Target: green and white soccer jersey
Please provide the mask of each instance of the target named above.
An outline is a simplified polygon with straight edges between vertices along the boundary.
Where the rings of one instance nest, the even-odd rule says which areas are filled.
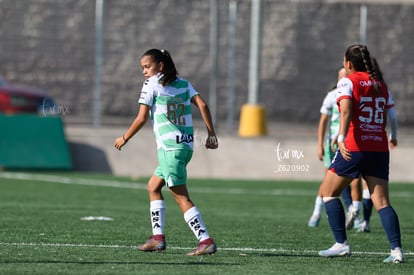
[[[328,137],[330,140],[338,135],[339,129],[339,121],[340,115],[338,107],[336,101],[336,97],[337,90],[335,89],[327,93],[324,99],[319,113],[324,114],[330,116],[329,135]]]
[[[336,102],[337,92],[336,88],[327,94],[324,99],[319,113],[330,116],[330,119],[328,133],[325,143],[324,158],[324,163],[327,168],[330,164],[334,156],[335,152],[332,151],[331,147],[331,143],[332,139],[336,138],[339,132],[340,116],[339,110]]]
[[[138,103],[147,105],[151,107],[151,117],[158,150],[161,148],[167,151],[181,149],[193,150],[193,125],[191,107],[191,98],[198,93],[187,80],[180,78],[167,86],[163,86],[160,81],[163,75],[159,74],[148,78],[144,83]]]

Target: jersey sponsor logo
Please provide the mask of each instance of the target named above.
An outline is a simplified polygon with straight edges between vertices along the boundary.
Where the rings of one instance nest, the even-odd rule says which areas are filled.
[[[359,82],[360,86],[364,87],[368,87],[374,85],[374,83],[377,83],[379,87],[382,87],[381,82],[377,81],[378,82],[375,82],[371,80],[366,80],[368,81],[362,80]]]
[[[360,86],[365,87],[372,86],[373,84],[374,83],[370,80],[366,81],[364,80],[362,80],[359,82]]]
[[[141,90],[140,96],[140,100],[143,99],[145,99],[145,97],[147,93],[148,92],[142,91]]]
[[[380,125],[375,125],[366,123],[362,123],[360,126],[360,129],[365,132],[372,132],[381,133],[382,131],[382,126]]]
[[[342,81],[338,83],[338,86],[336,90],[337,95],[336,98],[338,98],[342,96],[342,95],[346,95],[347,93],[346,91],[350,89],[350,86],[348,82],[342,82]]]
[[[380,136],[372,135],[362,135],[361,138],[362,141],[371,141],[380,142],[384,139]]]
[[[186,143],[192,143],[194,140],[193,134],[187,134],[183,131],[181,131],[181,135],[176,135],[176,142],[177,144]]]

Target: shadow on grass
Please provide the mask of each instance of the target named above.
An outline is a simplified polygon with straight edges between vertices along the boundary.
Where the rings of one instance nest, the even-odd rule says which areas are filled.
[[[76,261],[54,260],[0,260],[0,264],[66,264],[89,265],[103,265],[107,264],[114,265],[149,265],[153,264],[160,265],[174,265],[193,266],[191,265],[198,266],[236,266],[240,264],[228,263],[202,262],[192,262],[194,261],[186,262],[174,262],[142,261]]]

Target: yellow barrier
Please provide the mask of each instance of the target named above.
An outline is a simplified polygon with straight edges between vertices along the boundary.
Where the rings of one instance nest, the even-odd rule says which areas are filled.
[[[240,137],[251,137],[262,136],[267,134],[266,118],[265,110],[263,106],[250,104],[246,104],[242,106],[240,119],[239,132]]]

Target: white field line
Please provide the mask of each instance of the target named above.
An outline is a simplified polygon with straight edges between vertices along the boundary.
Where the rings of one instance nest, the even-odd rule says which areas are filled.
[[[91,244],[75,244],[65,243],[61,244],[57,243],[10,243],[0,242],[0,246],[35,247],[63,247],[86,248],[96,248],[119,249],[135,249],[136,246],[118,245]],[[317,255],[319,251],[313,250],[292,250],[280,248],[268,249],[264,248],[232,247],[226,247],[220,248],[219,246],[218,251],[231,251],[243,253],[287,253],[301,255],[308,255],[313,254]],[[352,251],[352,254],[365,255],[387,255],[388,252],[360,251]],[[178,250],[193,250],[195,247],[182,247],[168,246],[167,249]],[[413,256],[414,252],[406,251],[405,250],[404,255],[409,256]]]
[[[53,183],[68,184],[109,187],[134,189],[147,190],[147,184],[145,183],[98,179],[76,178],[54,175],[18,172],[0,172],[0,178],[29,181],[40,181]],[[302,190],[278,189],[274,189],[262,191],[249,190],[240,188],[212,188],[191,186],[191,192],[204,193],[212,193],[231,194],[235,195],[242,194],[250,194],[273,195],[278,196],[295,195],[304,196],[315,195],[315,192],[311,191]]]
[[[39,181],[55,183],[68,184],[82,185],[91,186],[116,187],[121,188],[142,189],[146,189],[146,183],[136,183],[126,182],[111,180],[104,180],[81,178],[74,178],[62,176],[55,175],[37,174],[32,173],[10,172],[0,172],[0,178],[20,180],[29,181]]]
[[[53,183],[68,184],[91,186],[97,186],[118,188],[122,188],[143,190],[147,190],[147,184],[145,183],[101,179],[79,178],[67,177],[63,176],[20,172],[0,172],[0,178],[9,179],[29,181],[40,181]],[[282,189],[252,190],[249,190],[241,188],[217,188],[199,187],[192,185],[190,187],[191,192],[204,193],[216,193],[233,195],[248,194],[268,195],[277,196],[315,196],[315,191],[306,190]],[[414,197],[414,192],[404,191],[406,192],[393,192],[391,189],[391,197],[409,198]]]

